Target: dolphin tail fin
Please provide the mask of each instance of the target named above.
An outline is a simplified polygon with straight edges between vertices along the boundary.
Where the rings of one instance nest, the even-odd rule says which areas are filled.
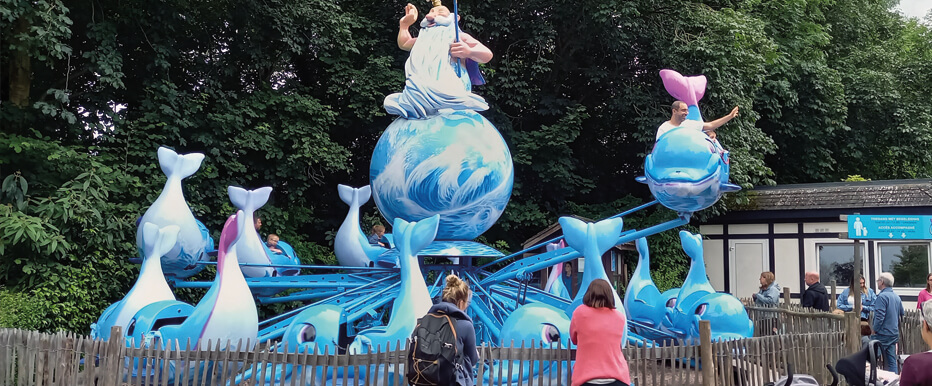
[[[697,106],[699,101],[704,95],[707,84],[707,80],[704,75],[685,77],[676,71],[668,69],[662,69],[660,73],[664,86],[668,93],[675,98],[682,101],[691,106]]]
[[[439,226],[440,215],[438,214],[431,217],[415,222],[408,222],[400,218],[396,218],[392,228],[397,236],[403,254],[407,252],[414,256],[419,251],[432,242],[436,236]]]
[[[171,250],[174,246],[176,242],[180,227],[176,225],[170,225],[159,229],[158,226],[152,223],[147,222],[143,224],[143,246],[144,256],[147,258],[151,257],[155,258],[159,258]]]
[[[564,239],[569,246],[585,255],[591,251],[584,251],[590,237],[595,238],[595,245],[598,250],[597,252],[599,256],[615,245],[620,237],[623,224],[621,217],[603,220],[593,224],[589,223],[570,217],[562,217],[558,220],[563,229]]]
[[[264,187],[253,190],[247,190],[239,187],[229,186],[228,189],[228,193],[232,203],[239,209],[245,212],[252,212],[261,207],[267,202],[272,191],[272,187]]]
[[[702,236],[698,234],[693,234],[685,230],[681,230],[679,234],[680,234],[681,242],[684,252],[692,258],[696,255],[694,254],[697,253],[702,254]]]
[[[183,155],[179,155],[174,151],[165,147],[160,147],[157,152],[160,167],[164,174],[169,177],[176,176],[181,179],[189,176],[195,173],[199,168],[205,156],[200,153],[192,153]]]
[[[355,188],[345,185],[340,184],[338,187],[338,192],[342,201],[348,205],[352,206],[355,199],[360,206],[368,202],[371,196],[371,188],[369,184],[360,188]]]

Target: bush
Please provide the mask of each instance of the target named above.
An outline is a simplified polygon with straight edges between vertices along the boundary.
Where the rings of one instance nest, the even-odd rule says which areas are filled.
[[[35,297],[25,293],[15,292],[5,289],[0,288],[0,324],[0,328],[15,328],[29,330],[45,330],[48,326],[48,322],[45,318],[47,305]]]

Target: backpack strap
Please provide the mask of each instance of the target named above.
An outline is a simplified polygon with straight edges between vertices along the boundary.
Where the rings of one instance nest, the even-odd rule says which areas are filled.
[[[456,330],[456,326],[453,321],[456,317],[452,318],[446,313],[444,312],[439,314],[444,316],[447,320],[453,333],[454,339],[454,358],[459,357],[458,347],[457,349],[458,338]]]

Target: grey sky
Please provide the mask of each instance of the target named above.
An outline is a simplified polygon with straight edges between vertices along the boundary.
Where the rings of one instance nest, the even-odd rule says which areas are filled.
[[[922,19],[932,7],[932,0],[900,0],[900,4],[898,8],[905,16]]]

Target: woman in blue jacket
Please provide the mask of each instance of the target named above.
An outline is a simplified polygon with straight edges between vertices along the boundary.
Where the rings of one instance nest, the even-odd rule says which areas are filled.
[[[862,276],[860,279],[862,309],[860,314],[861,319],[867,319],[873,309],[872,305],[877,296],[871,288],[866,287],[865,280]],[[837,308],[847,312],[852,311],[854,306],[854,299],[850,292],[850,288],[846,288],[842,293],[838,295],[837,302]]]
[[[760,306],[776,306],[779,301],[781,290],[780,285],[775,282],[775,275],[771,272],[762,272],[760,278],[760,284],[761,284],[759,292],[752,295],[755,305]]]

